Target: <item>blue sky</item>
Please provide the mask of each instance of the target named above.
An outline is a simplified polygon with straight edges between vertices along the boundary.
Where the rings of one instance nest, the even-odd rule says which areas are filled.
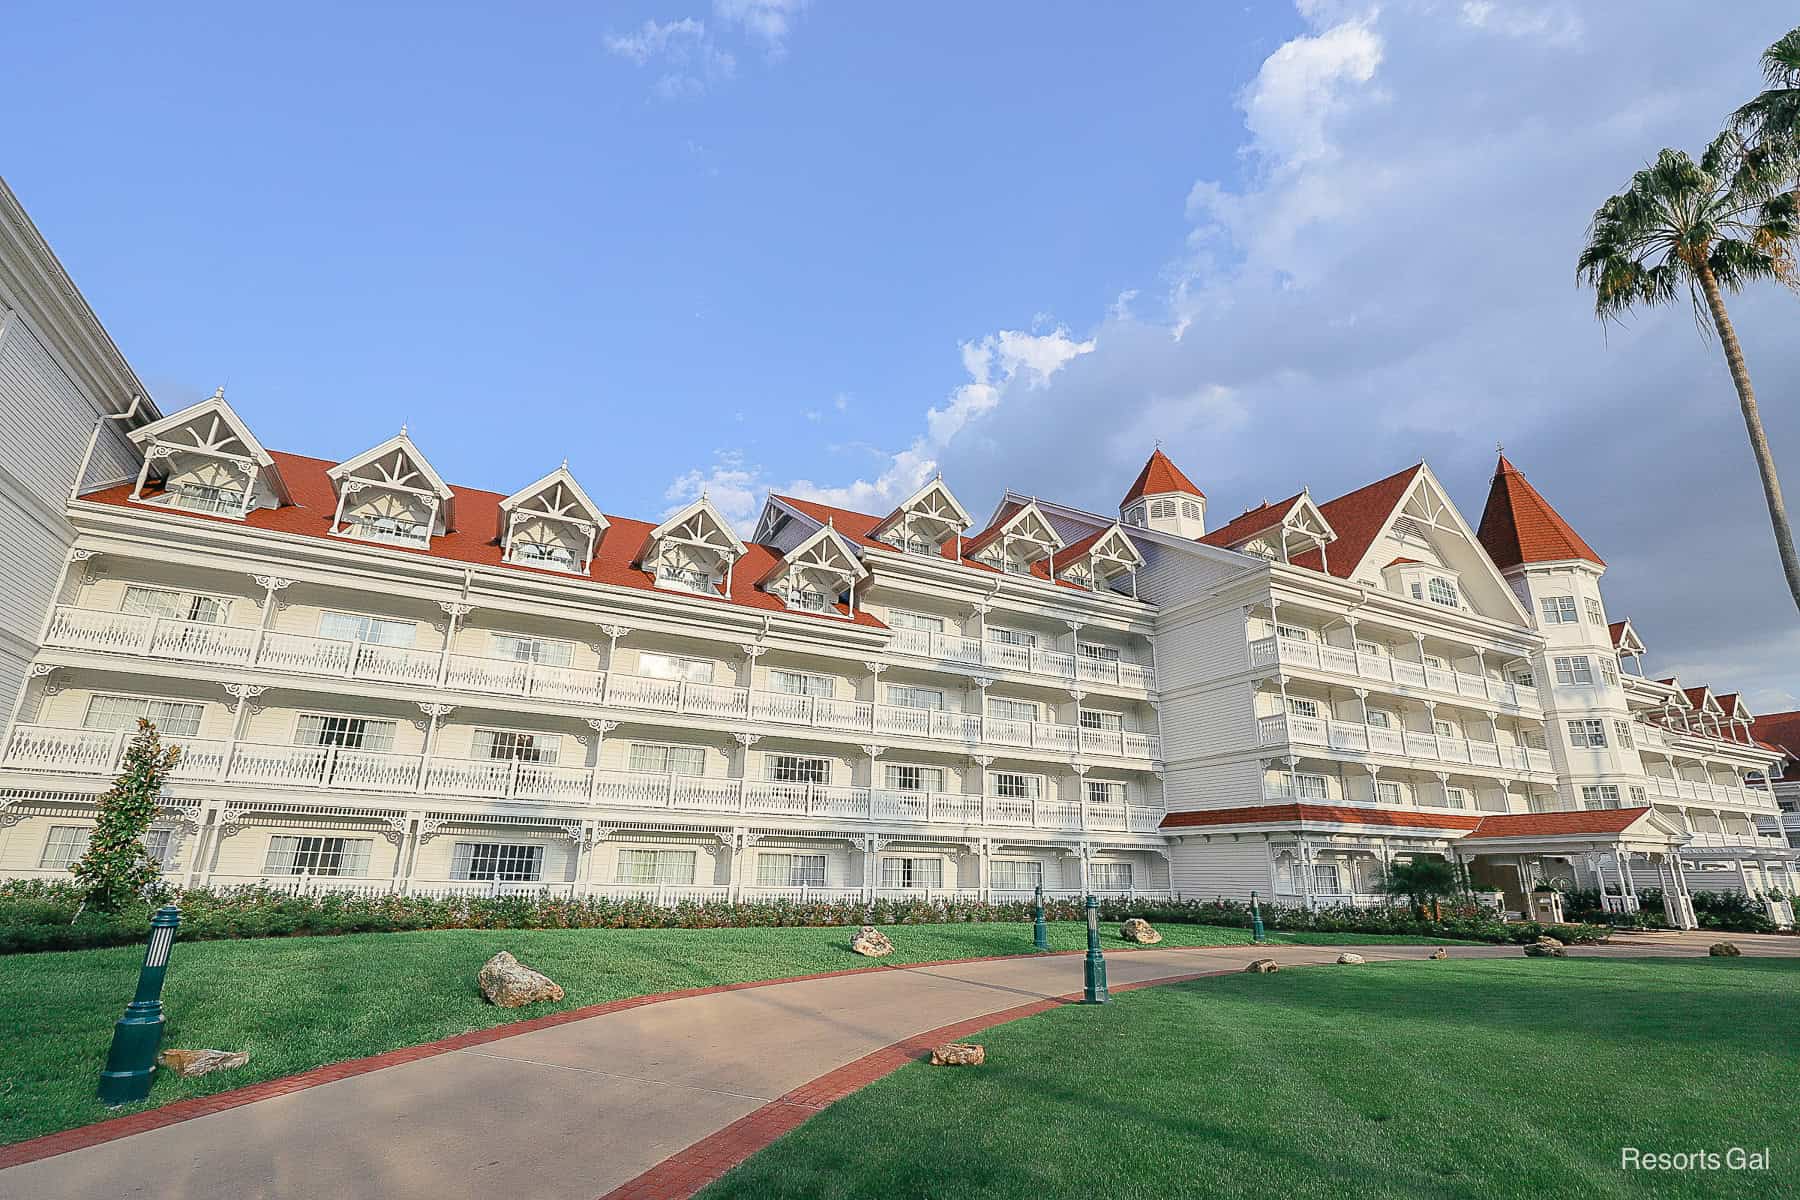
[[[883,9],[836,0],[688,0],[669,4],[256,8],[35,7],[12,14],[8,32],[34,52],[9,63],[8,179],[166,411],[221,385],[268,445],[341,459],[392,433],[403,420],[448,479],[507,492],[564,457],[609,511],[653,517],[702,487],[741,517],[772,487],[877,509],[938,468],[978,514],[1007,486],[1107,509],[1158,438],[1211,496],[1213,521],[1303,485],[1329,497],[1427,457],[1474,520],[1498,442],[1606,558],[1612,615],[1633,617],[1660,671],[1745,689],[1758,708],[1800,706],[1800,641],[1723,365],[1680,307],[1603,335],[1572,270],[1588,214],[1662,145],[1697,147],[1757,84],[1756,55],[1796,21],[1790,3],[1749,0],[1701,17],[1676,0],[1405,0],[1242,5],[920,4]],[[1732,301],[1790,494],[1800,495],[1797,299],[1768,288]]]

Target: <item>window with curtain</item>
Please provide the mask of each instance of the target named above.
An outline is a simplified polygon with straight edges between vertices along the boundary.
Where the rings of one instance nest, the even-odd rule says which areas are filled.
[[[1313,888],[1316,893],[1333,894],[1340,894],[1342,890],[1339,867],[1335,864],[1320,863],[1313,866]]]
[[[1091,862],[1089,870],[1090,887],[1097,891],[1114,891],[1127,890],[1133,887],[1133,864],[1124,862]]]
[[[473,738],[473,757],[485,760],[509,760],[553,766],[559,759],[560,738],[554,736],[508,730],[476,729]]]
[[[1127,787],[1123,781],[1090,779],[1084,781],[1086,799],[1093,804],[1123,804],[1127,797]]]
[[[944,773],[942,768],[900,764],[884,764],[885,787],[891,790],[905,791],[942,792],[944,788]]]
[[[988,716],[997,719],[1027,722],[1037,722],[1039,710],[1036,702],[996,697],[990,697],[988,701]]]
[[[631,743],[628,755],[628,770],[634,772],[678,775],[691,777],[704,776],[705,760],[705,748],[649,743]]]
[[[830,762],[827,758],[781,754],[773,754],[765,756],[765,768],[768,781],[782,783],[809,784],[828,784],[830,777]]]
[[[50,828],[46,844],[40,859],[40,867],[50,869],[69,868],[85,854],[92,832],[92,826],[55,825]]]
[[[263,874],[268,875],[293,875],[308,874],[328,876],[365,877],[368,873],[373,839],[350,839],[341,837],[277,835],[270,839]]]
[[[881,860],[881,887],[894,889],[929,888],[935,889],[943,887],[943,860],[935,857],[888,857]]]
[[[296,744],[310,746],[335,746],[349,749],[383,753],[392,751],[396,726],[392,721],[323,714],[302,714],[297,725]]]
[[[1017,799],[1036,799],[1041,796],[1043,780],[1041,776],[1016,772],[993,772],[990,776],[992,794],[1000,798]]]
[[[789,670],[770,670],[768,677],[770,691],[782,694],[830,698],[834,692],[833,679],[828,676]]]
[[[886,618],[886,623],[892,628],[940,634],[945,632],[945,621],[942,617],[901,610],[890,610]]]
[[[175,844],[174,830],[167,828],[153,828],[147,830],[143,840],[147,852],[160,868],[166,869],[171,863]]]
[[[989,641],[1004,644],[1031,647],[1038,645],[1037,634],[1026,631],[994,626],[988,626],[987,637]],[[1029,570],[1028,565],[1025,570]]]
[[[826,887],[826,856],[822,854],[762,853],[757,858],[757,887]]]
[[[573,660],[573,641],[503,633],[492,633],[489,638],[493,657],[506,660],[535,663],[548,666],[570,666]]]
[[[542,878],[543,845],[457,842],[454,847],[451,879],[502,882],[536,882]]]
[[[229,612],[229,600],[191,592],[129,584],[125,590],[120,612],[133,615],[147,615],[208,624],[223,624]]]
[[[417,627],[415,622],[390,619],[337,611],[327,611],[320,614],[318,632],[320,637],[399,647],[411,647],[415,643]]]
[[[945,707],[945,700],[943,690],[911,685],[889,684],[887,690],[887,698],[889,706],[942,711]]]
[[[709,684],[713,682],[715,665],[713,661],[659,653],[640,652],[638,656],[638,674],[646,677]]]
[[[148,719],[155,725],[160,735],[167,737],[193,737],[198,735],[204,710],[203,704],[134,697],[98,694],[90,697],[83,722],[83,728],[104,731],[135,730],[138,719]]]
[[[1078,648],[1081,655],[1086,658],[1110,662],[1120,662],[1122,653],[1115,647],[1083,642],[1079,644]]]
[[[695,877],[696,852],[691,850],[633,849],[620,849],[617,866],[617,882],[643,884],[692,885]]]
[[[1042,884],[1043,868],[1042,863],[1038,861],[1010,860],[993,860],[990,864],[990,888],[1005,891],[1029,891]]]
[[[1078,719],[1081,728],[1108,731],[1123,731],[1123,714],[1102,710],[1084,709],[1079,710]]]

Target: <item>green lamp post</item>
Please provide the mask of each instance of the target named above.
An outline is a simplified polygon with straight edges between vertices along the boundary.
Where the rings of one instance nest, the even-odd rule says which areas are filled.
[[[1257,892],[1253,890],[1250,897],[1253,939],[1253,943],[1260,944],[1265,941],[1265,932],[1259,905]]]
[[[176,905],[164,905],[152,916],[148,941],[135,996],[115,1026],[113,1042],[98,1087],[99,1099],[109,1105],[119,1105],[143,1099],[151,1089],[165,1021],[161,993],[172,946],[181,917]]]
[[[1099,907],[1097,899],[1091,894],[1086,897],[1085,906],[1088,931],[1088,948],[1085,963],[1085,991],[1083,1004],[1103,1004],[1109,1001],[1105,961],[1099,945]]]
[[[1034,913],[1034,949],[1041,952],[1049,950],[1044,904],[1043,889],[1041,883],[1035,886]]]

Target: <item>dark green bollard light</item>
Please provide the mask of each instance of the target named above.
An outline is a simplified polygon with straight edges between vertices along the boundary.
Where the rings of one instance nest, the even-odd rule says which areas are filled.
[[[109,1105],[121,1105],[146,1098],[152,1084],[165,1021],[161,993],[172,946],[181,915],[175,904],[159,908],[151,918],[150,934],[135,996],[115,1026],[114,1039],[97,1089],[100,1100]]]
[[[1034,950],[1039,951],[1049,951],[1042,885],[1038,884],[1035,889],[1034,914]]]
[[[1087,895],[1085,904],[1088,932],[1088,948],[1085,964],[1085,993],[1083,1003],[1100,1004],[1108,1002],[1109,996],[1107,987],[1106,968],[1099,941],[1099,907],[1097,899],[1092,895]]]
[[[1253,942],[1259,945],[1265,941],[1265,932],[1259,905],[1257,892],[1253,890],[1250,897],[1250,902],[1252,922]]]

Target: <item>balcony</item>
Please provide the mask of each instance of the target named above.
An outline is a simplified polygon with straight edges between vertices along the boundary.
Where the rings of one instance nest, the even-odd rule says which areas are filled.
[[[1772,794],[1765,789],[1747,787],[1741,790],[1735,787],[1688,779],[1649,775],[1646,779],[1646,791],[1653,797],[1668,799],[1685,799],[1723,805],[1737,806],[1774,807]]]
[[[986,718],[979,714],[881,705],[870,702],[757,691],[735,686],[636,676],[527,662],[279,632],[64,607],[56,609],[45,645],[435,689],[442,671],[444,689],[485,695],[544,700],[583,706],[763,722],[837,732],[908,737],[955,743],[964,748],[985,745],[1160,761],[1161,737],[1146,733]]]
[[[1132,661],[1104,659],[1038,647],[988,641],[979,638],[907,629],[894,629],[887,649],[895,653],[957,666],[1019,672],[1052,677],[1064,681],[1090,682],[1128,688],[1149,690],[1154,687],[1154,669]]]
[[[1549,773],[1554,769],[1549,751],[1525,746],[1502,746],[1492,743],[1408,730],[1387,729],[1350,722],[1278,714],[1258,718],[1258,737],[1263,746],[1286,743],[1324,747],[1331,750],[1362,754],[1372,753],[1423,760],[1444,765],[1467,765],[1507,771]]]
[[[509,800],[712,814],[753,814],[926,825],[988,826],[1075,831],[1155,832],[1163,814],[1160,808],[1127,804],[927,792],[615,771],[504,760],[474,760],[379,752],[336,746],[300,746],[169,738],[184,749],[174,774],[179,779],[273,787],[415,795],[459,799]],[[117,772],[134,731],[107,732],[19,725],[8,736],[0,766],[28,770],[109,776]]]
[[[335,894],[373,896],[391,893],[431,898],[495,898],[511,896],[565,898],[585,896],[635,900],[671,908],[683,903],[727,903],[733,899],[730,886],[573,881],[506,882],[469,880],[433,881],[370,877],[302,875],[213,875],[207,879],[208,886],[219,888],[255,887],[296,896]],[[756,887],[740,886],[737,899],[745,903],[865,903],[872,898],[895,901],[972,901],[982,899],[985,890],[978,887],[896,888],[828,887]],[[1103,899],[1168,899],[1173,894],[1166,889],[1096,889],[1093,894]],[[991,903],[1030,902],[1033,893],[987,889],[984,894]],[[1079,901],[1084,894],[1078,889],[1045,889],[1045,900]]]
[[[1429,691],[1446,696],[1478,700],[1509,707],[1537,709],[1537,689],[1507,681],[1380,655],[1372,655],[1349,648],[1286,637],[1270,636],[1249,643],[1252,667],[1275,666],[1296,667],[1335,674],[1363,683],[1388,684]]]

